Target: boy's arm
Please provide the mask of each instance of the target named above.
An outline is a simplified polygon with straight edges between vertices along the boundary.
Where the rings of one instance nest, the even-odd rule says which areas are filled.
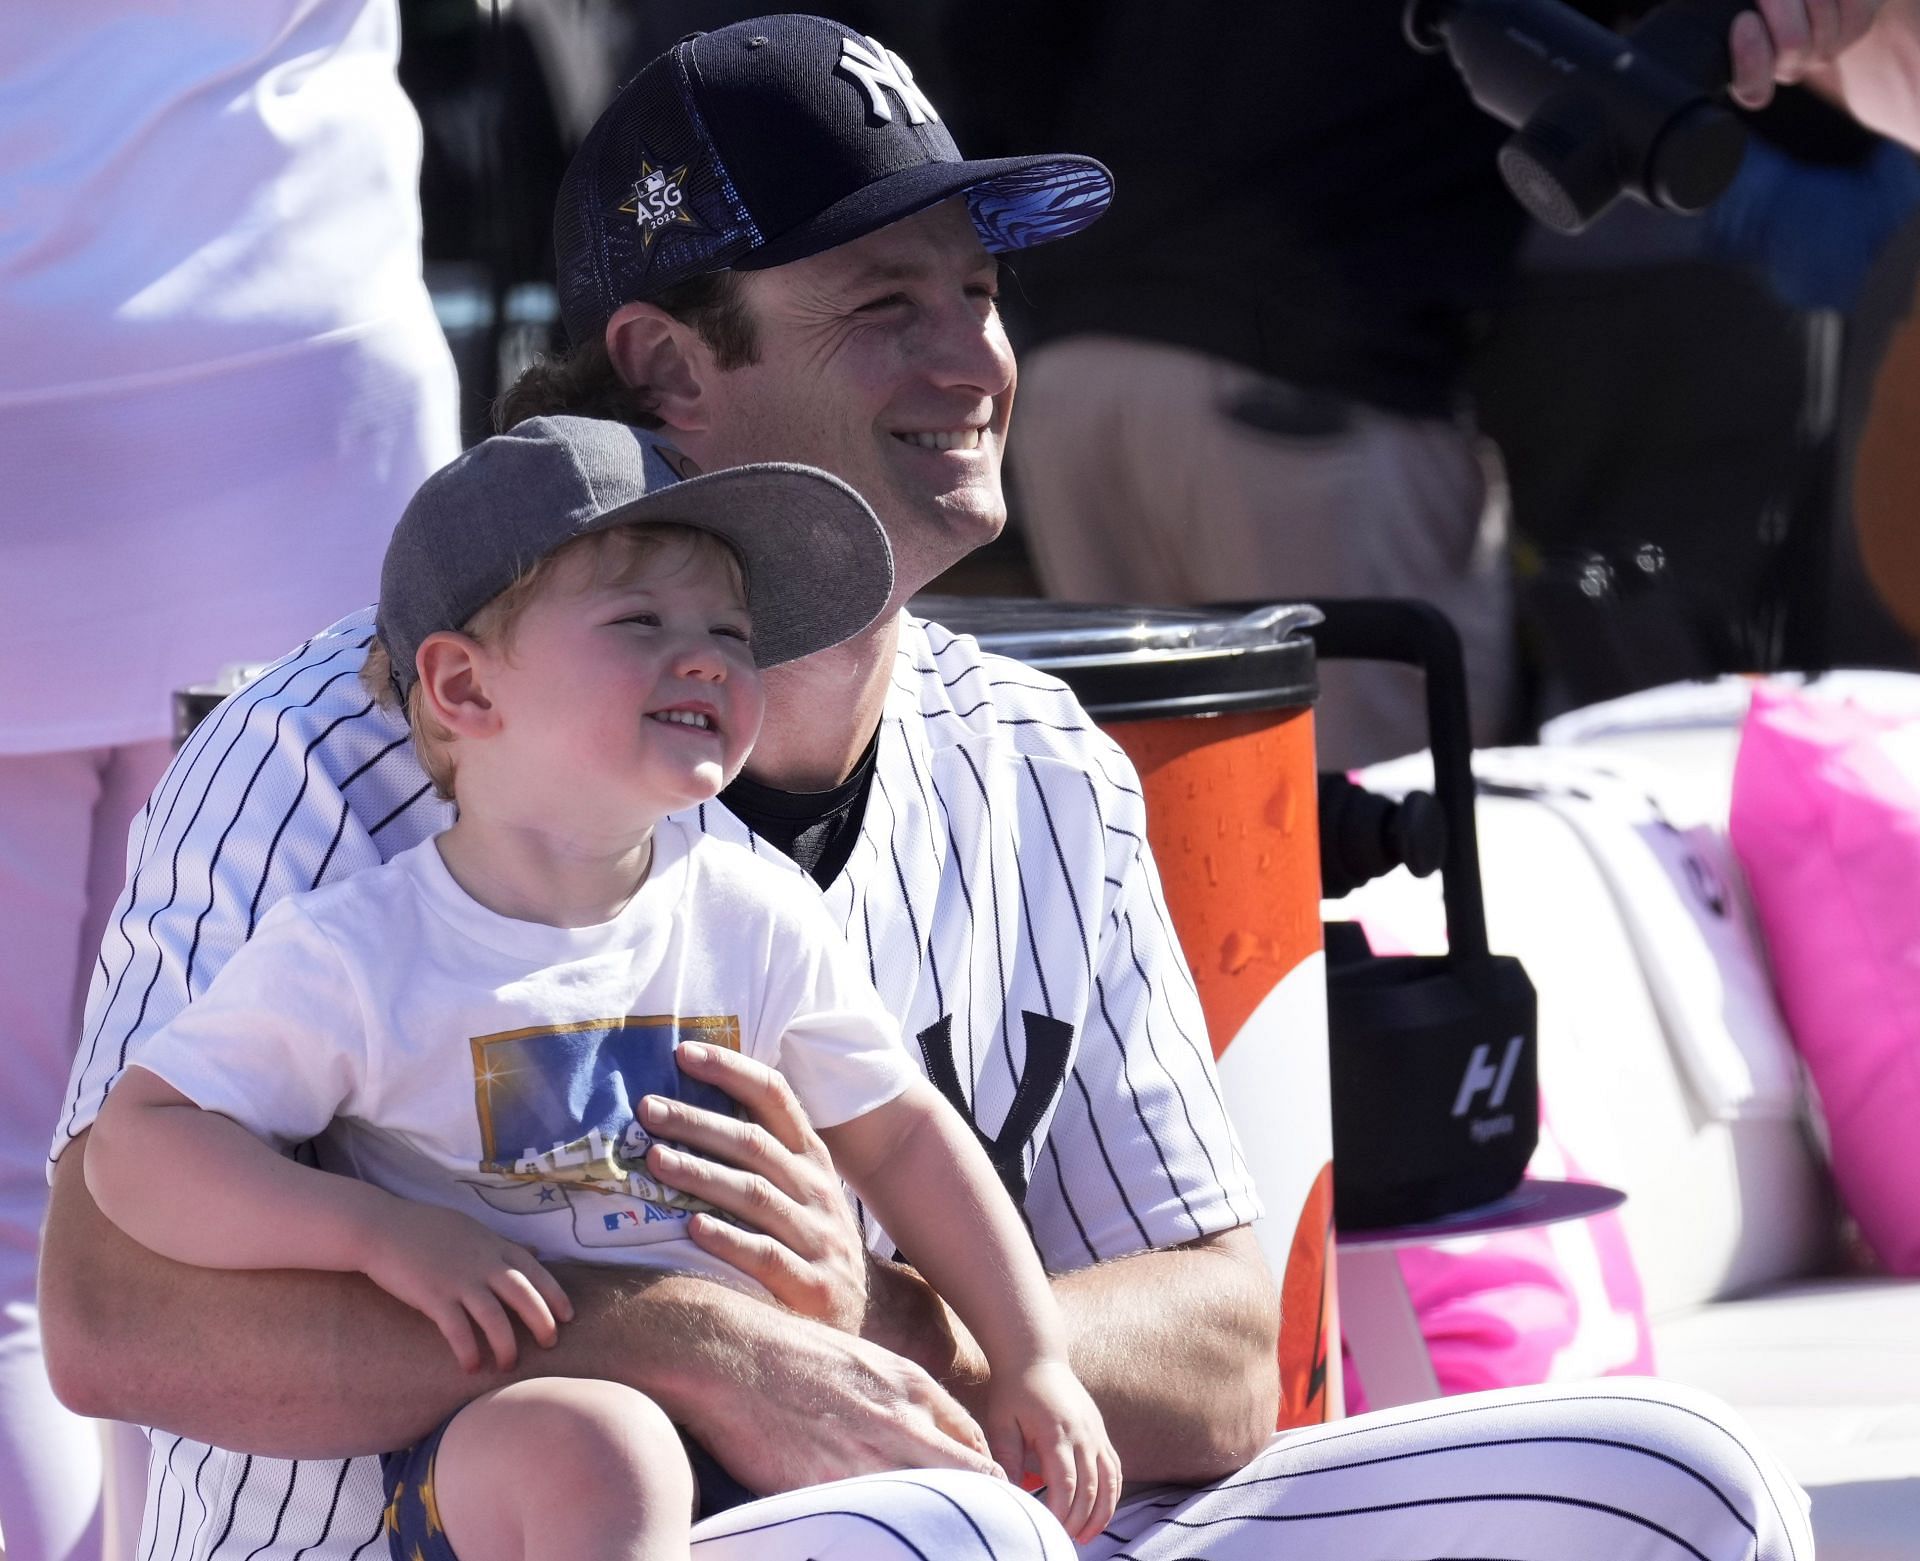
[[[1114,1511],[1121,1473],[1097,1408],[1068,1365],[1068,1337],[1045,1273],[1013,1204],[970,1129],[927,1080],[917,1078],[886,1104],[821,1133],[844,1173],[983,1345],[994,1370],[983,1424],[993,1453],[1010,1478],[1039,1475],[1048,1507],[1079,1543],[1098,1534]]]
[[[363,1273],[434,1322],[464,1370],[478,1370],[482,1357],[475,1330],[502,1370],[513,1367],[518,1350],[511,1318],[517,1315],[543,1347],[555,1343],[556,1320],[571,1316],[565,1292],[532,1253],[461,1212],[406,1200],[365,1182],[313,1168],[280,1156],[238,1122],[200,1106],[159,1076],[138,1064],[130,1067],[100,1112],[87,1165],[88,1186],[102,1212],[142,1245],[183,1263],[229,1269],[298,1268]]]
[[[1042,1359],[1066,1361],[1067,1339],[1050,1285],[1019,1216],[981,1147],[960,1117],[927,1081],[917,1078],[895,1099],[844,1124],[819,1130],[837,1166],[917,1269],[953,1308],[991,1361],[1004,1365]]]
[[[177,1262],[228,1269],[304,1268],[344,1272],[364,1270],[382,1217],[397,1200],[374,1186],[288,1160],[230,1118],[205,1110],[154,1073],[136,1064],[128,1068],[100,1112],[85,1163],[86,1184],[101,1212],[139,1243]]]
[[[1279,1297],[1250,1226],[1259,1208],[1226,1119],[1204,1020],[1160,891],[1131,764],[1116,750],[1089,756],[1089,772],[1106,776],[1098,792],[1110,853],[1103,875],[1115,891],[1100,924],[1095,1003],[1068,1017],[1085,1028],[1024,1207],[1065,1318],[1075,1372],[1097,1401],[1130,1480],[1202,1484],[1242,1467],[1272,1435],[1280,1400],[1277,1370]],[[985,1371],[979,1353],[940,1318],[942,1310],[911,1277],[877,1272],[867,1335],[924,1363],[969,1403],[977,1402]],[[1073,929],[1037,928],[1036,936],[1073,939]]]

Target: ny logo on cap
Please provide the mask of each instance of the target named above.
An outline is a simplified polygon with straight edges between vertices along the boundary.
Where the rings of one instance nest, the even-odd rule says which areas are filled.
[[[914,82],[911,70],[900,57],[868,35],[863,43],[851,38],[843,39],[843,51],[838,65],[865,86],[871,111],[878,119],[891,123],[893,115],[881,89],[891,90],[899,99],[913,126],[940,120],[936,110]]]

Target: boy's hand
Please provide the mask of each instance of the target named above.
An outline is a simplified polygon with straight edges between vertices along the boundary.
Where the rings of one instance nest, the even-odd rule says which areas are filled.
[[[549,1348],[557,1341],[557,1321],[572,1321],[572,1306],[560,1284],[529,1250],[500,1236],[466,1214],[430,1205],[395,1199],[396,1208],[373,1238],[362,1270],[384,1290],[427,1316],[439,1329],[465,1371],[479,1371],[483,1358],[474,1330],[486,1341],[498,1370],[511,1370],[517,1360],[517,1344],[509,1311],[520,1318],[538,1343]]]
[[[995,1373],[989,1384],[985,1426],[993,1454],[1010,1479],[1019,1482],[1026,1473],[1037,1474],[1044,1484],[1046,1505],[1078,1544],[1098,1536],[1115,1511],[1121,1483],[1120,1462],[1107,1436],[1098,1408],[1065,1362],[1040,1362],[1010,1376]]]

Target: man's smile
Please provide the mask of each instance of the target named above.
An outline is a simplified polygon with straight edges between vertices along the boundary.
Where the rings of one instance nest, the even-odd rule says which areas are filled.
[[[963,450],[977,450],[981,446],[983,430],[977,426],[951,430],[906,431],[894,433],[895,438],[916,447],[940,451]]]

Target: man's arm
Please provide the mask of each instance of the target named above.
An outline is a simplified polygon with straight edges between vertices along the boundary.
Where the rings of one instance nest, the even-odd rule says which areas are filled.
[[[1202,1484],[1244,1466],[1274,1433],[1279,1403],[1278,1360],[1279,1306],[1277,1292],[1251,1230],[1241,1226],[1168,1250],[1144,1252],[1059,1277],[1054,1287],[1070,1328],[1072,1365],[1097,1400],[1130,1479]]]
[[[1199,1482],[1243,1464],[1271,1433],[1277,1418],[1278,1296],[1250,1231],[1241,1226],[1162,1250],[1138,1253],[1059,1277],[1053,1286],[1069,1330],[1071,1363],[1099,1405],[1129,1480]],[[859,1244],[824,1151],[779,1075],[717,1048],[681,1047],[681,1067],[739,1098],[761,1125],[725,1119],[676,1101],[650,1096],[642,1110],[649,1129],[701,1155],[664,1159],[658,1147],[648,1153],[651,1172],[667,1183],[735,1210],[763,1228],[776,1220],[793,1231],[784,1244],[696,1215],[691,1234],[704,1246],[768,1283],[821,1299],[809,1310],[847,1325],[850,1312],[867,1340],[917,1363],[970,1408],[980,1408],[987,1371],[982,1353],[954,1314],[919,1275],[897,1265],[875,1263],[862,1286],[849,1285],[844,1269]]]
[[[1169,1249],[1139,1253],[1054,1278],[1054,1293],[1068,1327],[1071,1365],[1094,1397],[1129,1482],[1207,1483],[1245,1465],[1275,1430],[1279,1394],[1276,1346],[1279,1316],[1276,1292],[1251,1231],[1243,1226]],[[971,1409],[980,1404],[987,1373],[984,1357],[959,1320],[912,1270],[879,1264],[873,1278],[867,1337],[918,1362]]]
[[[462,1373],[429,1321],[358,1275],[275,1271],[236,1273],[178,1265],[140,1248],[104,1218],[85,1189],[85,1134],[64,1152],[56,1168],[43,1246],[41,1300],[46,1355],[57,1393],[78,1412],[161,1427],[224,1446],[281,1457],[339,1457],[407,1446],[472,1397],[512,1378],[507,1373]],[[685,1276],[576,1265],[559,1270],[577,1311],[553,1350],[522,1352],[521,1373],[602,1376],[648,1393],[727,1456],[733,1472],[753,1489],[772,1491],[879,1468],[919,1465],[991,1469],[963,1412],[918,1369],[871,1345],[727,1287]]]

